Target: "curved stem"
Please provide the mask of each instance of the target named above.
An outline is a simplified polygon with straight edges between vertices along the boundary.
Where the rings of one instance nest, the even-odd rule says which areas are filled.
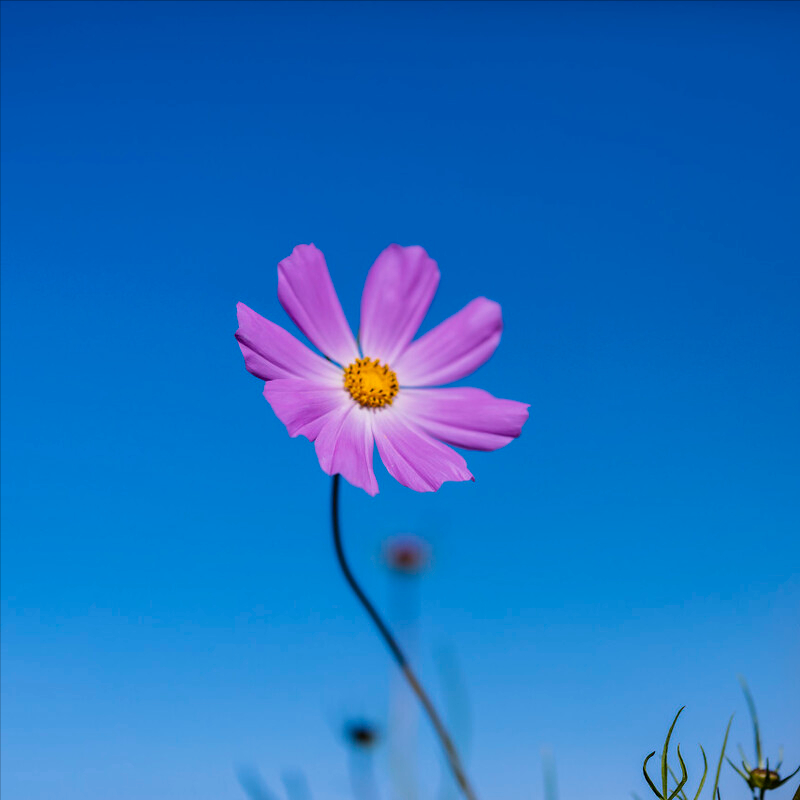
[[[419,700],[426,712],[441,743],[455,780],[468,800],[478,800],[468,780],[457,751],[448,732],[431,701],[410,666],[407,659],[393,635],[359,585],[350,569],[343,550],[339,523],[338,494],[340,475],[333,475],[331,512],[334,543],[338,561],[346,580],[377,628],[412,690]]]

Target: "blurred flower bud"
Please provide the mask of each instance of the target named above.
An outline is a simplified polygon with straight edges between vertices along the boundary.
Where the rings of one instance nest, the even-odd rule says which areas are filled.
[[[430,549],[426,542],[418,537],[411,535],[403,535],[390,538],[384,545],[384,559],[388,567],[394,572],[405,575],[417,575],[426,569],[430,560]]]
[[[344,728],[344,735],[346,742],[355,748],[363,750],[370,749],[378,743],[380,737],[377,726],[368,721],[359,719],[347,722]]]

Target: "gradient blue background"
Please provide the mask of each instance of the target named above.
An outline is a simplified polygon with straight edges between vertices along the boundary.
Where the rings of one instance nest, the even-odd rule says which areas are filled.
[[[233,337],[237,300],[290,327],[276,299],[276,264],[298,243],[313,241],[324,251],[349,320],[356,326],[361,286],[373,258],[389,243],[422,244],[439,263],[443,277],[426,329],[480,293],[502,303],[506,329],[497,355],[468,382],[532,405],[522,438],[498,453],[468,455],[477,483],[446,486],[434,496],[413,495],[380,470],[377,499],[346,486],[343,495],[344,531],[355,569],[383,608],[390,594],[377,554],[386,535],[411,530],[431,540],[437,562],[421,587],[420,672],[441,700],[435,653],[444,646],[456,651],[473,719],[469,762],[480,797],[507,800],[542,797],[541,747],[555,752],[562,799],[646,796],[639,769],[643,755],[659,746],[676,707],[688,704],[677,733],[695,768],[697,741],[717,752],[729,713],[737,711],[731,740],[753,749],[737,672],[751,681],[773,759],[782,742],[792,767],[800,760],[798,610],[800,595],[799,147],[800,5],[794,3],[336,4],[3,2],[2,8],[2,534],[2,799],[242,798],[234,767],[249,762],[276,788],[283,769],[303,768],[317,800],[348,797],[347,759],[337,728],[351,712],[385,719],[392,664],[336,570],[328,525],[328,480],[307,441],[289,439],[245,368]],[[423,797],[437,796],[438,750],[422,726]],[[722,783],[725,800],[747,795],[727,768]],[[796,781],[772,797],[790,798]]]

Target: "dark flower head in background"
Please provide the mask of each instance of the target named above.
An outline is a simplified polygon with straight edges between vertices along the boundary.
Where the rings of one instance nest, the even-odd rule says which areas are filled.
[[[424,571],[430,565],[430,546],[422,539],[413,535],[405,534],[389,538],[384,545],[383,550],[384,560],[389,569],[402,575],[417,575]]]
[[[377,726],[367,720],[361,719],[355,719],[347,722],[344,727],[344,737],[346,742],[353,747],[360,750],[372,749],[380,741],[380,735]]]

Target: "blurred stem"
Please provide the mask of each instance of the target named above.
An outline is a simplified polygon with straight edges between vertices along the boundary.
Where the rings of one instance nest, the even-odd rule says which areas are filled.
[[[342,545],[339,521],[339,489],[340,475],[333,475],[331,512],[334,543],[338,561],[346,580],[377,628],[381,636],[391,652],[403,675],[425,710],[440,741],[454,777],[467,800],[478,800],[468,780],[457,751],[449,734],[431,701],[410,666],[407,659],[396,640],[356,580],[347,562]]]

